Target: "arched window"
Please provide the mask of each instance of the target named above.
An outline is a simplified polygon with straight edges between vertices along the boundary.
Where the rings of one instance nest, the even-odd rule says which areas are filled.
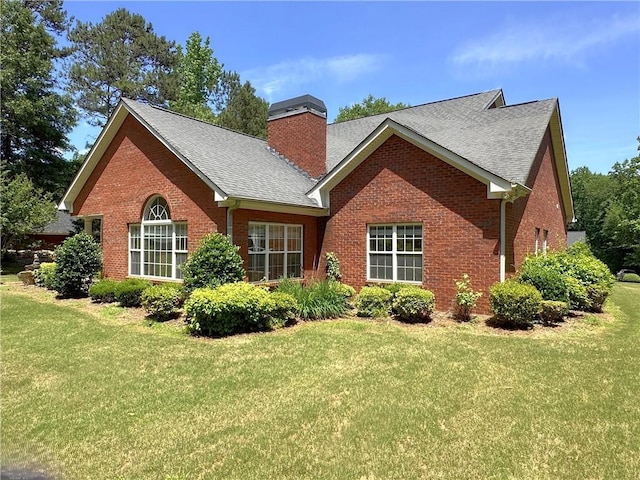
[[[162,196],[154,196],[146,204],[141,223],[129,225],[129,275],[163,279],[182,279],[182,273],[181,268],[187,258],[187,223],[172,221],[169,206]]]

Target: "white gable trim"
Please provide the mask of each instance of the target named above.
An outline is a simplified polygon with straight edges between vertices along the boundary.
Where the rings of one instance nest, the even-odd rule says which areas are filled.
[[[575,221],[575,214],[571,190],[570,174],[569,174],[567,158],[559,106],[557,101],[550,120],[550,128],[552,144],[556,166],[557,173],[560,186],[560,190],[567,223],[571,223]]]
[[[483,183],[487,186],[487,198],[494,199],[502,198],[507,193],[512,191],[515,186],[510,182],[476,165],[464,158],[426,138],[405,126],[387,118],[364,140],[306,194],[325,208],[329,208],[329,192],[342,181],[358,166],[365,160],[391,136],[396,135],[449,164]],[[527,187],[523,188],[530,191]]]
[[[169,150],[178,158],[209,187],[214,191],[214,201],[222,201],[227,198],[227,194],[208,178],[158,133],[139,115],[130,108],[125,101],[121,100],[89,152],[84,162],[59,205],[57,209],[73,212],[74,202],[95,168],[124,122],[129,113]]]
[[[285,213],[289,214],[310,216],[317,217],[327,216],[329,211],[325,208],[308,206],[310,207],[277,203],[239,197],[229,197],[227,200],[218,202],[218,206],[223,207],[228,207],[238,209],[265,211],[277,213]]]

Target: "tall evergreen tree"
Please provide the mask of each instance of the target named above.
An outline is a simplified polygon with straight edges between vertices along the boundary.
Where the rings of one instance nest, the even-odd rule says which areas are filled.
[[[100,23],[83,22],[77,21],[74,27],[69,33],[69,38],[74,47],[73,60],[69,73],[70,87],[78,106],[88,115],[90,123],[97,126],[103,126],[121,98],[125,97],[148,102],[156,105],[167,106],[167,102],[176,97],[178,83],[175,71],[178,60],[176,43],[154,33],[152,24],[147,22],[141,15],[131,13],[123,7],[103,17]]]
[[[244,84],[240,84],[238,76],[237,83],[232,84],[229,92],[228,99],[218,118],[218,124],[231,129],[262,138],[266,138],[267,134],[267,120],[268,102],[255,94],[255,89],[248,80]]]
[[[0,153],[10,176],[24,173],[36,187],[51,192],[58,198],[66,187],[65,173],[68,167],[62,153],[71,149],[66,136],[76,123],[76,114],[69,96],[61,92],[61,85],[56,75],[56,62],[67,55],[68,51],[58,47],[54,36],[64,32],[68,23],[66,13],[62,8],[62,0],[42,0],[36,1],[4,0],[0,20],[0,85],[2,101],[2,110],[0,128]]]

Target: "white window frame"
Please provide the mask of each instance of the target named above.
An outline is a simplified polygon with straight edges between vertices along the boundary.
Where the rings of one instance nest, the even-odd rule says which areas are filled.
[[[420,223],[404,223],[388,224],[368,224],[366,235],[366,277],[368,282],[387,283],[405,283],[409,284],[422,285],[424,280],[424,226]],[[397,241],[398,237],[397,233],[398,227],[415,227],[417,226],[422,228],[422,239],[420,252],[398,252],[397,247]],[[422,257],[422,280],[418,281],[402,280],[398,280],[398,256],[407,255],[419,255]],[[392,279],[387,279],[371,278],[370,273],[371,261],[371,254],[390,254],[392,257]],[[370,249],[371,227],[392,227],[392,251],[373,251]]]
[[[535,227],[535,238],[534,251],[535,255],[538,255],[539,251],[539,246],[540,228]]]
[[[148,201],[143,212],[143,217],[140,223],[133,224],[129,224],[128,229],[128,276],[139,278],[145,278],[153,280],[168,281],[183,281],[177,276],[178,268],[177,260],[179,255],[188,255],[188,229],[187,222],[175,222],[171,220],[170,210],[167,208],[168,219],[164,220],[146,220],[147,212],[150,206],[155,203],[160,196],[155,196]],[[170,230],[171,240],[171,276],[145,275],[145,262],[148,251],[144,249],[145,237],[145,229],[154,226],[168,226]],[[132,273],[132,252],[140,252],[140,273],[136,274]],[[132,248],[132,228],[138,227],[140,231],[139,240],[139,248]],[[176,235],[177,227],[181,228],[184,226],[186,234],[186,242],[184,242],[184,249],[179,249],[179,238],[183,235]]]
[[[548,230],[543,230],[542,250],[543,255],[546,255],[547,251],[547,248],[548,232],[549,234]]]
[[[264,255],[265,259],[264,266],[264,275],[261,280],[257,280],[251,281],[251,283],[272,282],[278,281],[282,278],[302,279],[304,276],[304,226],[300,224],[278,223],[272,222],[249,222],[248,227],[249,232],[252,226],[261,226],[265,228],[265,247],[263,252],[256,252],[248,251],[248,260],[250,265],[251,255]],[[284,251],[271,251],[269,244],[269,226],[284,227]],[[283,277],[272,279],[269,278],[269,259],[271,254],[283,254]],[[288,258],[289,254],[300,254],[300,271],[298,276],[287,277],[288,269]],[[288,251],[289,228],[300,228],[300,250]]]

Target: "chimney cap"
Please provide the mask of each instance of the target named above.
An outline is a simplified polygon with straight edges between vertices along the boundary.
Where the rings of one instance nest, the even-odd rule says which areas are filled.
[[[268,117],[270,118],[294,111],[303,109],[316,111],[316,112],[326,116],[327,110],[323,101],[309,94],[308,94],[275,103],[268,108]]]

